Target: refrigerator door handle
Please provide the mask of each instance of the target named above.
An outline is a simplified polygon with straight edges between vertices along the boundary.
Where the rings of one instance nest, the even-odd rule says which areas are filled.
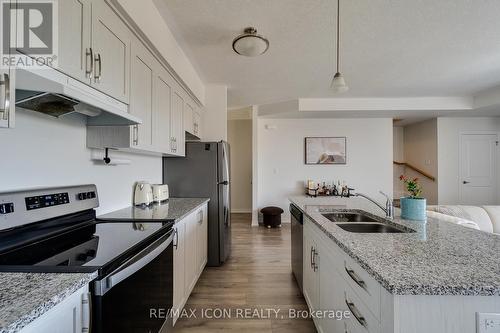
[[[221,181],[223,182],[219,182],[218,185],[229,185],[229,181]]]

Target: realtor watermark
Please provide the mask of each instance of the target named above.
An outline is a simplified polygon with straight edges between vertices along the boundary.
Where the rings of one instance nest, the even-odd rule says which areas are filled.
[[[213,308],[191,308],[177,309],[151,308],[149,314],[150,318],[163,320],[168,318],[191,319],[195,319],[199,318],[206,319],[319,319],[342,320],[351,318],[351,311],[343,310],[316,310],[314,311],[301,309],[259,308],[252,308],[248,307],[236,308],[227,308],[215,307]]]
[[[19,0],[15,3],[8,0],[0,0],[1,10],[0,57],[0,66],[5,67],[31,67],[48,68],[45,66],[57,67],[58,51],[58,10],[57,1],[65,1],[63,0]]]

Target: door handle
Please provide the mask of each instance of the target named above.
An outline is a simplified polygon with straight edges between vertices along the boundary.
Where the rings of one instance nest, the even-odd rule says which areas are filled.
[[[469,184],[471,182],[467,181],[466,181],[461,182],[465,185],[465,184]]]

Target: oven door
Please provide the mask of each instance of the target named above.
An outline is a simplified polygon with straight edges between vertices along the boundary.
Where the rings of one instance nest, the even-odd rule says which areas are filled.
[[[100,333],[118,332],[123,333],[156,333],[161,331],[163,333],[172,332],[172,319],[170,313],[173,303],[173,231],[170,231],[113,272],[107,276],[95,282],[93,286],[93,332]]]

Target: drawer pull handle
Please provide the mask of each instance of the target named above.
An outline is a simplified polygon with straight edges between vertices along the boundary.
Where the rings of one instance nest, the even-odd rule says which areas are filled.
[[[366,287],[366,283],[358,276],[354,270],[350,269],[346,266],[345,265],[345,270],[347,273],[351,278],[353,280],[362,288],[367,291]]]
[[[365,318],[364,318],[356,307],[354,303],[348,301],[346,297],[345,299],[345,302],[350,311],[359,323],[361,325],[366,328],[367,328],[367,323]]]

